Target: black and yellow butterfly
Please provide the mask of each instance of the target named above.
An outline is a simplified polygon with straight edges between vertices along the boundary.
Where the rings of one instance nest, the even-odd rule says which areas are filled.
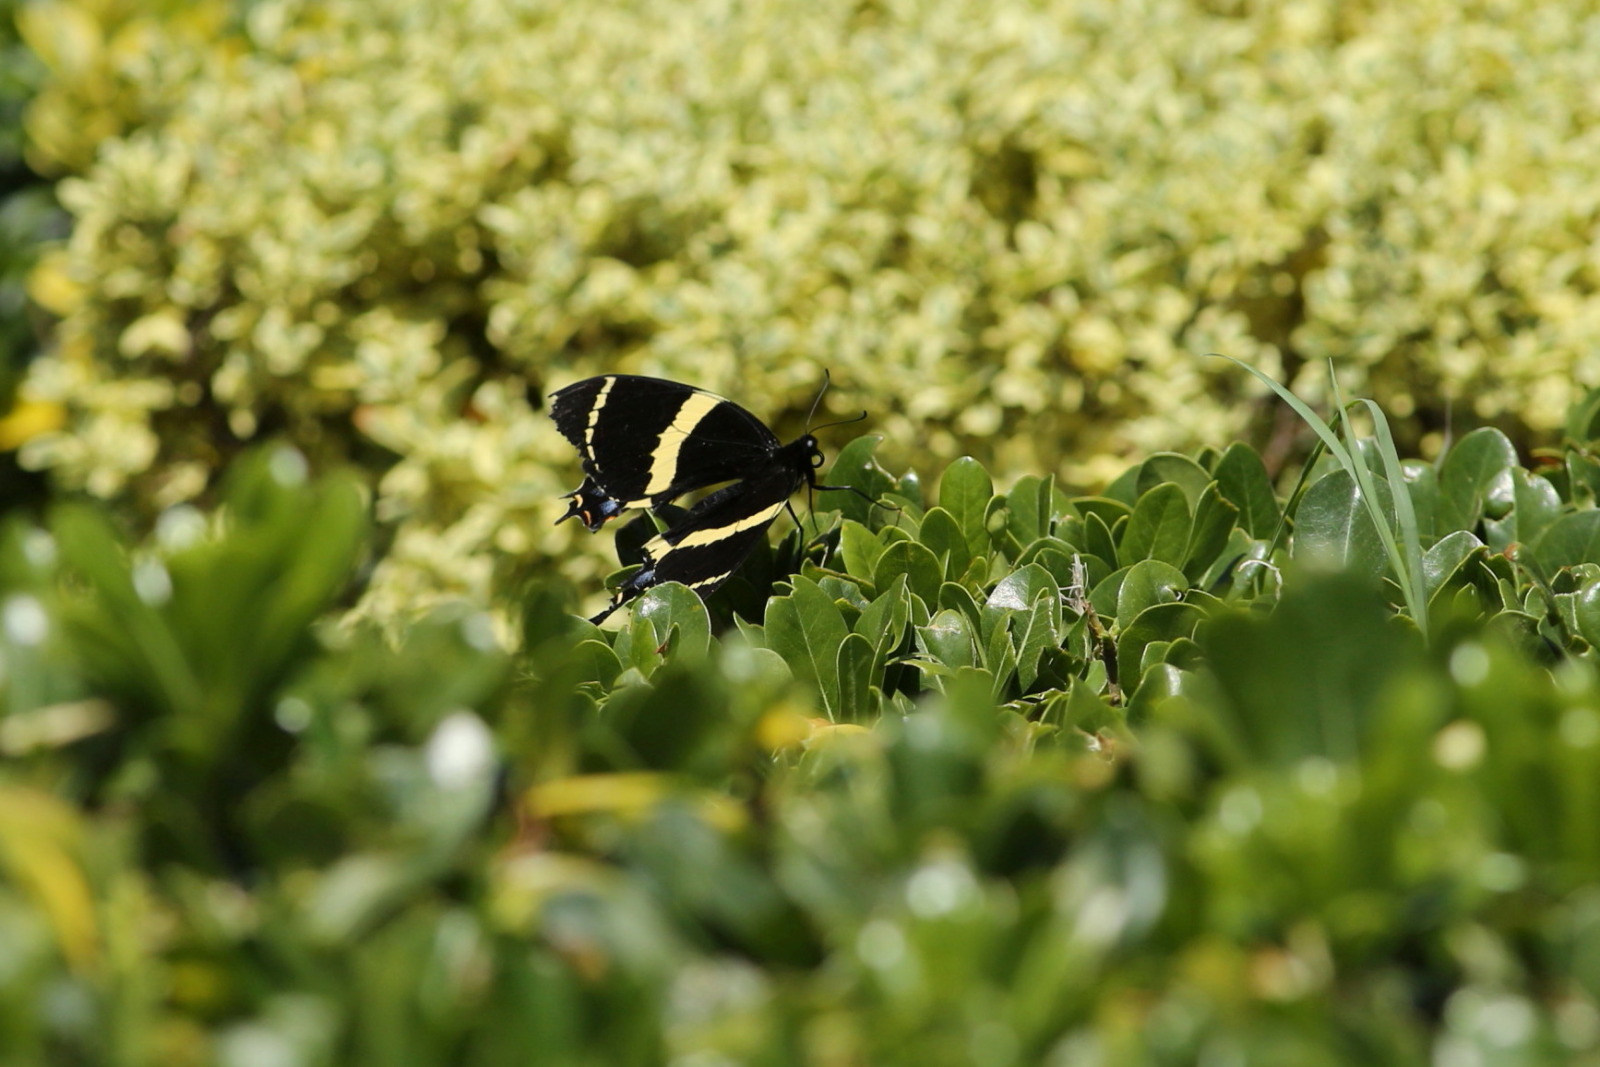
[[[568,511],[557,522],[576,517],[591,531],[630,508],[658,508],[686,493],[725,482],[733,483],[702,498],[678,521],[643,544],[644,565],[617,588],[612,604],[592,621],[601,620],[654,585],[676,580],[706,597],[734,573],[802,485],[814,490],[841,488],[817,484],[815,471],[824,463],[818,442],[810,432],[785,445],[753,414],[724,397],[677,382],[641,376],[607,375],[583,380],[552,393],[551,415],[559,431],[578,449],[586,478],[570,495]]]

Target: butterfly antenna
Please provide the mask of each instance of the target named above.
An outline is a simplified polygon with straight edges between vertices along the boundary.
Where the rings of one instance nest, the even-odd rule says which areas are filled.
[[[819,405],[831,382],[831,376],[829,371],[825,367],[823,381],[809,411],[805,424],[808,428],[807,432],[810,432],[809,428],[812,420]]]
[[[868,412],[864,410],[858,415],[851,418],[828,423],[814,428],[811,432],[815,432],[838,426],[850,424],[862,421],[868,418]]]

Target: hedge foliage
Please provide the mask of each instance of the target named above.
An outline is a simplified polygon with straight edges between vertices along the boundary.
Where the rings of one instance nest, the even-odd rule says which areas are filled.
[[[1600,1063],[1600,525],[1599,398],[1571,413],[1568,440],[1527,467],[1496,429],[1468,434],[1436,465],[1408,462],[1371,517],[1345,470],[1320,463],[1288,498],[1275,493],[1249,446],[1152,455],[1089,498],[1031,476],[998,493],[981,463],[958,459],[932,483],[886,471],[866,437],[845,447],[828,475],[899,508],[870,507],[853,497],[756,559],[707,606],[680,585],[654,588],[610,631],[566,613],[571,593],[546,582],[521,591],[518,642],[508,654],[479,609],[442,609],[397,634],[335,622],[341,600],[376,551],[358,478],[312,474],[304,455],[283,446],[250,452],[232,468],[217,511],[173,507],[148,539],[127,543],[96,507],[62,503],[40,527],[13,516],[0,543],[0,1046],[15,1064],[775,1064]],[[1397,530],[1403,496],[1421,537],[1427,621],[1396,611],[1405,583],[1376,545],[1374,521]]]
[[[38,255],[40,242],[48,235],[50,197],[45,183],[26,169],[23,163],[24,145],[22,113],[26,102],[42,74],[42,69],[14,32],[12,14],[17,5],[14,0],[0,0],[0,414],[10,411],[26,360],[34,354],[38,344],[25,305],[25,280]],[[10,436],[0,429],[0,450],[13,451],[22,438]]]
[[[530,560],[576,559],[572,532],[548,529],[567,454],[539,413],[539,393],[597,369],[659,372],[730,392],[766,416],[799,406],[828,366],[842,385],[834,404],[874,410],[894,461],[975,454],[1004,476],[1051,470],[1076,484],[1098,483],[1149,451],[1229,439],[1250,420],[1249,394],[1193,356],[1223,350],[1317,391],[1298,368],[1334,356],[1349,382],[1430,432],[1452,398],[1464,414],[1549,431],[1584,387],[1600,384],[1600,322],[1593,310],[1600,134],[1592,85],[1600,17],[1580,0],[1523,10],[1498,3],[1041,2],[580,4],[521,0],[420,5],[401,0],[265,0],[247,5],[42,0],[23,9],[22,30],[51,75],[28,120],[37,161],[69,172],[59,191],[75,220],[71,240],[34,275],[33,295],[61,318],[56,349],[36,366],[24,398],[64,423],[25,442],[22,458],[67,485],[133,501],[147,514],[209,494],[230,456],[262,436],[287,435],[319,470],[351,462],[370,472],[394,541],[366,603],[379,616],[465,592],[482,600]]]

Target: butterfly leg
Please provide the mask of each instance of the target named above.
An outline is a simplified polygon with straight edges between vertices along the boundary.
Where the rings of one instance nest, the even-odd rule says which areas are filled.
[[[591,617],[590,622],[597,626],[616,611],[641,595],[656,582],[656,570],[652,564],[630,574],[616,589],[611,603],[595,616]]]

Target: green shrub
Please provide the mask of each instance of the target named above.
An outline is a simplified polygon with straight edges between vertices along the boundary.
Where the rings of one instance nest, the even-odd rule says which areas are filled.
[[[851,497],[746,569],[707,605],[676,584],[652,589],[609,631],[566,613],[568,594],[542,583],[521,592],[517,651],[506,653],[487,614],[445,609],[391,633],[334,621],[350,578],[370,567],[362,494],[349,477],[310,478],[304,457],[284,447],[246,454],[212,513],[175,508],[146,542],[126,544],[92,508],[62,505],[40,529],[13,520],[0,547],[0,1046],[14,1063],[496,1063],[1189,1063],[1219,1055],[1254,1063],[1595,1062],[1600,1056],[1600,979],[1593,966],[1600,897],[1600,544],[1592,403],[1573,412],[1570,441],[1527,471],[1498,430],[1466,435],[1437,467],[1409,462],[1373,518],[1338,467],[1319,466],[1290,500],[1275,496],[1253,449],[1152,454],[1096,497],[1073,497],[1035,476],[1000,494],[975,460],[957,460],[928,488],[876,465],[867,437],[844,447],[828,477],[898,504],[892,512]],[[1397,610],[1405,582],[1360,522],[1396,524],[1395,495],[1411,500],[1422,544],[1428,625]]]
[[[351,461],[370,471],[395,541],[366,605],[381,616],[463,593],[482,599],[528,561],[563,560],[573,579],[594,575],[568,529],[548,530],[570,458],[530,395],[597,369],[657,371],[730,392],[765,416],[797,407],[831,366],[840,410],[869,407],[890,442],[890,461],[973,454],[1005,476],[1049,470],[1076,484],[1099,484],[1135,455],[1231,438],[1252,418],[1241,391],[1192,356],[1224,350],[1315,392],[1298,368],[1334,355],[1348,381],[1411,422],[1403,438],[1439,429],[1451,398],[1473,418],[1551,429],[1583,386],[1600,384],[1587,248],[1594,237],[1593,13],[1581,2],[1549,3],[1523,18],[1483,4],[1194,3],[894,4],[411,4],[402,0],[251,3],[230,22],[219,5],[84,3],[37,4],[32,39],[53,73],[29,120],[37,155],[75,173],[59,190],[76,223],[70,242],[36,274],[35,293],[62,317],[53,356],[37,365],[27,396],[63,408],[65,429],[29,439],[22,457],[69,486],[133,500],[147,513],[203,495],[231,456],[262,435],[288,434],[318,469]]]
[[[44,478],[19,471],[15,449],[21,442],[42,431],[61,426],[60,412],[53,404],[15,405],[17,390],[28,363],[40,348],[35,332],[37,315],[31,315],[26,300],[26,279],[37,260],[42,240],[61,235],[65,217],[54,207],[48,183],[27,169],[23,161],[23,107],[43,71],[17,36],[13,23],[17,0],[0,0],[0,511],[41,495]]]

